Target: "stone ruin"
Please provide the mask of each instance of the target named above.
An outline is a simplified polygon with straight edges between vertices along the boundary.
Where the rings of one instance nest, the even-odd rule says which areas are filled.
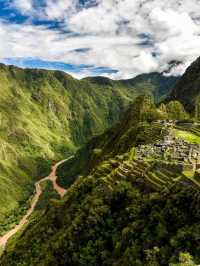
[[[157,159],[162,160],[168,162],[173,162],[180,165],[183,169],[183,171],[187,171],[200,169],[200,145],[197,145],[189,143],[188,142],[176,137],[169,133],[167,136],[165,136],[163,141],[158,141],[153,144],[141,145],[137,147],[136,151],[136,155],[137,159],[141,160],[148,159]]]

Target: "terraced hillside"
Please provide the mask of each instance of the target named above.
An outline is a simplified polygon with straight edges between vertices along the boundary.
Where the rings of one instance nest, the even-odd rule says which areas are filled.
[[[136,158],[132,158],[131,152],[123,155],[114,157],[114,158],[107,161],[102,162],[99,167],[90,173],[96,178],[99,178],[103,176],[109,176],[111,179],[116,181],[121,179],[129,181],[138,186],[145,186],[147,190],[150,189],[159,191],[169,189],[177,183],[180,183],[187,180],[187,178],[181,169],[177,164],[164,161],[156,160],[139,160]],[[188,178],[188,184],[192,182],[192,180]],[[195,181],[193,185],[195,185]]]
[[[195,206],[200,194],[199,189],[183,179],[181,173],[168,164],[152,161],[139,161],[133,158],[132,152],[105,160],[87,176],[77,178],[62,201],[51,200],[45,214],[32,220],[25,230],[9,242],[8,246],[1,260],[1,266],[31,265],[86,265],[123,265],[149,265],[149,253],[156,252],[156,256],[153,261],[161,265],[169,265],[170,261],[177,264],[180,251],[189,252],[194,256],[196,262],[200,262],[197,234],[198,226],[195,230],[196,221],[200,218],[199,213],[196,208],[189,208],[189,204]],[[189,229],[184,225],[189,224]],[[102,252],[96,252],[97,248]],[[184,236],[189,234],[189,238]]]

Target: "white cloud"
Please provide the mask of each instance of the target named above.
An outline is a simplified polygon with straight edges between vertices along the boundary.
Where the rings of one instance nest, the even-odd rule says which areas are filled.
[[[112,10],[112,5],[109,4],[108,2],[103,2],[102,5],[96,6],[93,8],[84,9],[76,14],[70,18],[69,22],[69,26],[73,31],[90,34],[101,34],[101,35],[105,33],[115,32],[118,28],[118,24],[119,19],[116,13],[116,10]]]
[[[26,13],[30,13],[28,12],[32,11],[33,6],[32,4],[32,0],[14,0],[11,2],[11,6],[22,12],[23,14]]]
[[[98,67],[108,67],[120,71],[116,74],[108,74],[115,78],[128,78],[143,72],[158,71],[162,71],[168,68],[168,63],[173,60],[181,61],[184,63],[173,69],[171,73],[176,74],[182,73],[189,64],[199,55],[200,39],[200,18],[199,20],[200,9],[199,0],[170,0],[166,1],[158,0],[97,0],[98,4],[88,8],[82,8],[79,4],[79,0],[46,0],[46,5],[37,9],[37,5],[30,0],[16,0],[11,3],[23,13],[29,13],[31,17],[62,22],[65,31],[71,30],[70,34],[64,33],[58,29],[48,29],[47,26],[37,26],[26,23],[19,25],[11,23],[0,22],[0,38],[1,42],[0,51],[0,58],[11,57],[32,57],[39,58],[43,60],[60,61],[73,64],[81,64],[94,65]],[[90,48],[84,53],[78,53],[72,50],[82,48]],[[89,73],[84,72],[80,75],[88,75]]]
[[[44,15],[46,15],[48,19],[55,20],[53,19],[60,20],[64,19],[69,15],[67,14],[72,13],[75,11],[75,7],[77,3],[77,0],[50,0],[46,1],[46,6],[44,9]]]

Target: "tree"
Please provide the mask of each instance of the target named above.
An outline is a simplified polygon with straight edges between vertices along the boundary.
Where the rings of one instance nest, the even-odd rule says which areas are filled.
[[[176,264],[172,263],[171,262],[170,266],[197,266],[197,264],[195,264],[192,257],[189,253],[185,252],[181,252],[179,255],[179,263]]]
[[[145,250],[146,258],[146,262],[145,266],[158,266],[160,265],[158,261],[158,257],[157,259],[158,254],[160,251],[161,250],[157,247],[155,247],[152,249]]]
[[[168,103],[166,107],[167,107],[168,118],[170,119],[177,120],[184,120],[189,118],[189,116],[186,112],[183,106],[180,102],[176,101],[172,101]]]

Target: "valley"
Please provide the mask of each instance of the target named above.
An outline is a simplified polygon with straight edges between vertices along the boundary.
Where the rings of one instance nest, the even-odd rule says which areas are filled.
[[[65,196],[66,190],[59,186],[56,181],[56,173],[57,167],[66,161],[68,159],[66,159],[57,163],[53,166],[52,166],[50,174],[46,177],[41,179],[35,183],[35,193],[31,201],[31,205],[30,207],[20,221],[14,228],[9,231],[4,235],[0,237],[0,247],[1,253],[4,249],[9,239],[13,236],[20,230],[21,230],[24,225],[29,222],[29,218],[34,211],[37,204],[43,192],[41,185],[44,182],[48,180],[51,182],[52,182],[54,190],[56,191],[61,198]]]
[[[0,64],[0,180],[0,191],[1,195],[0,202],[0,230],[2,234],[15,220],[14,216],[19,217],[26,207],[26,203],[34,190],[34,184],[41,176],[45,176],[49,171],[52,161],[58,161],[75,153],[76,150],[94,136],[99,134],[118,121],[121,115],[128,107],[134,98],[145,91],[150,91],[155,94],[158,101],[170,93],[172,85],[176,82],[177,78],[171,77],[165,77],[161,74],[155,73],[140,76],[139,78],[126,81],[114,81],[110,79],[96,78],[78,80],[63,72],[59,71],[52,71],[36,69],[23,69],[12,66],[8,66]]]

